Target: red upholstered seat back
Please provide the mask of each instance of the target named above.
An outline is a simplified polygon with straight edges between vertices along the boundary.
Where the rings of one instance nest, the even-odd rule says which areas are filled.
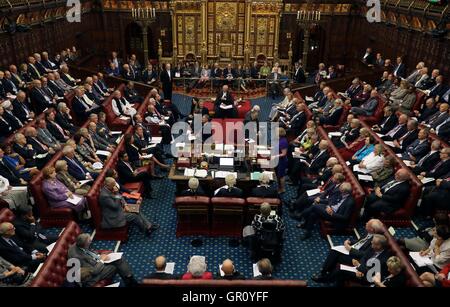
[[[325,125],[323,126],[326,131],[329,132],[338,130],[345,122],[350,111],[351,107],[347,105],[344,105],[343,107],[343,111],[338,121],[337,125]]]
[[[240,287],[252,287],[256,288],[263,287],[277,287],[298,288],[307,287],[307,281],[297,280],[250,280],[252,279],[244,280],[219,280],[215,279],[209,280],[200,280],[196,279],[188,280],[176,280],[144,279],[141,286],[146,287],[215,287]]]
[[[176,234],[177,236],[194,235],[210,235],[210,198],[202,196],[187,196],[185,197],[176,197],[174,205],[177,211],[177,227]]]
[[[245,100],[239,104],[237,108],[238,114],[238,118],[243,119],[244,119],[247,112],[251,110],[252,107],[251,104],[250,100]]]
[[[53,249],[48,256],[48,257],[30,286],[33,287],[60,287],[64,282],[68,268],[67,265],[67,255],[69,247],[75,242],[76,238],[81,232],[80,228],[75,222],[71,221],[67,225],[57,241]]]
[[[416,100],[412,108],[412,111],[420,111],[422,107],[424,104],[426,97],[425,93],[421,91],[416,91]]]
[[[219,236],[233,236],[240,237],[242,232],[243,226],[244,215],[246,203],[245,199],[240,198],[224,197],[211,197],[212,215],[212,219],[211,234]]]
[[[249,197],[246,199],[247,205],[247,209],[245,221],[245,225],[250,224],[253,219],[255,215],[260,213],[260,205],[265,202],[269,203],[271,206],[272,210],[275,210],[279,215],[281,208],[281,200],[278,198],[269,198],[253,197]]]

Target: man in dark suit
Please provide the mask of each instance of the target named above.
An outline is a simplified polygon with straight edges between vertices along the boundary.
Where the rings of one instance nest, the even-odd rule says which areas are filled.
[[[152,190],[151,185],[151,181],[152,177],[149,173],[145,171],[135,170],[129,162],[128,154],[123,150],[119,155],[119,160],[116,167],[118,172],[121,183],[122,184],[133,182],[143,182],[145,191],[145,194],[151,198],[151,194],[150,194]],[[157,178],[163,178],[161,177],[154,177]]]
[[[171,100],[172,100],[172,94],[173,76],[174,78],[173,72],[171,69],[171,65],[172,64],[168,63],[165,65],[165,69],[161,72],[160,76],[160,80],[162,84],[162,87],[164,95],[164,99]]]
[[[277,189],[272,185],[271,187],[270,183],[270,179],[268,174],[262,173],[260,177],[259,182],[260,183],[257,187],[253,188],[251,192],[251,196],[255,197],[268,198],[278,198],[278,196]]]
[[[445,121],[436,127],[436,129],[434,129],[436,134],[437,135],[441,138],[448,143],[448,142],[450,138],[450,116],[448,117],[447,117],[446,121]]]
[[[387,239],[384,235],[378,234],[374,234],[371,243],[371,248],[369,248],[359,260],[353,259],[351,267],[356,267],[356,273],[343,270],[338,266],[330,275],[330,281],[335,281],[338,287],[342,287],[346,281],[350,280],[357,281],[364,285],[370,285],[368,278],[369,271],[374,265],[373,261],[377,259],[380,266],[381,272],[379,272],[382,280],[389,275],[387,268],[387,260],[391,255],[389,248]]]
[[[4,77],[1,77],[0,80],[6,93],[10,93],[12,95],[17,95],[19,89],[13,81],[12,78],[11,74],[9,71],[5,71],[4,73]],[[2,73],[3,72],[0,72],[0,77]]]
[[[409,181],[410,177],[408,171],[405,169],[399,169],[395,174],[395,178],[383,186],[381,187],[376,187],[374,192],[367,196],[364,208],[364,213],[363,220],[367,220],[377,214],[382,212],[387,213],[391,213],[401,208],[408,197],[410,193],[410,186]]]
[[[37,268],[46,258],[46,254],[39,252],[33,253],[32,250],[27,249],[25,245],[17,238],[14,225],[8,222],[0,223],[0,256],[6,260],[18,266],[26,267],[26,271],[30,272],[34,272]]]
[[[419,131],[418,128],[418,122],[413,119],[409,119],[407,125],[407,130],[405,134],[399,138],[393,140],[394,147],[392,147],[392,150],[396,153],[404,153],[410,145],[417,141]],[[412,160],[409,157],[408,160]]]
[[[25,92],[21,91],[20,90],[17,94],[16,99],[14,99],[12,103],[13,107],[13,113],[22,123],[26,123],[34,119],[35,115],[31,108],[26,100],[26,96]]]
[[[24,133],[26,140],[27,144],[30,144],[35,152],[36,155],[41,155],[46,157],[44,158],[39,158],[41,159],[36,158],[36,162],[40,164],[45,165],[51,158],[55,153],[55,150],[52,148],[39,141],[37,137],[37,130],[33,127],[26,127]]]
[[[122,68],[122,77],[127,80],[131,81],[135,81],[136,79],[136,74],[132,67],[130,65],[126,64],[124,64]]]
[[[207,194],[200,185],[198,179],[194,177],[193,177],[189,179],[188,184],[189,189],[180,192],[179,195],[180,196],[208,196]]]
[[[405,114],[401,114],[398,119],[398,123],[396,126],[386,133],[387,134],[381,138],[385,141],[390,141],[399,139],[408,132],[407,128],[408,116]]]
[[[375,63],[375,57],[372,51],[372,48],[367,48],[366,51],[365,55],[363,57],[363,62],[367,64],[368,65],[374,65]]]
[[[378,94],[377,90],[372,90],[370,94],[370,98],[366,101],[361,104],[361,106],[357,107],[352,107],[350,111],[352,114],[359,115],[368,116],[372,116],[377,108],[378,104],[379,103],[377,98]]]
[[[16,210],[15,214],[16,218],[14,219],[13,223],[17,237],[22,241],[26,249],[31,250],[36,250],[43,253],[47,253],[47,246],[55,242],[59,237],[55,235],[46,235],[41,231],[41,227],[33,215],[32,210]]]
[[[105,229],[111,229],[123,227],[127,224],[135,224],[141,231],[147,235],[149,235],[155,230],[159,228],[159,225],[151,222],[143,215],[141,211],[137,212],[132,212],[129,206],[119,192],[119,188],[115,179],[111,177],[105,178],[104,186],[101,190],[99,197],[99,201],[102,211],[102,217],[101,226]]]
[[[384,114],[384,115],[380,123],[381,124],[376,124],[372,126],[372,130],[378,132],[382,134],[386,134],[387,133],[396,126],[398,121],[397,117],[393,111],[392,107],[388,106],[387,106],[383,108]]]
[[[110,263],[103,263],[109,258],[108,253],[97,254],[99,253],[90,249],[91,242],[90,235],[85,233],[83,233],[78,235],[73,245],[68,248],[68,258],[78,259],[82,268],[86,269],[90,273],[82,282],[84,286],[90,287],[94,285],[98,282],[105,279],[113,279],[117,272],[127,287],[138,285],[134,277],[131,268],[124,258],[119,259]]]
[[[325,111],[323,115],[319,115],[318,120],[321,125],[337,125],[341,116],[344,111],[343,106],[343,101],[340,99],[335,99],[334,101],[334,105],[325,115]]]
[[[68,166],[68,170],[69,174],[79,181],[81,180],[85,180],[92,179],[91,175],[80,161],[75,157],[74,150],[72,146],[65,146],[62,151],[63,151],[63,159],[67,162]]]
[[[431,128],[435,129],[441,124],[446,121],[449,116],[450,116],[448,112],[449,108],[449,104],[445,103],[441,103],[439,107],[439,111],[427,119],[424,123],[425,124],[429,126]]]
[[[351,194],[352,190],[351,184],[348,182],[344,182],[339,187],[340,197],[334,199],[327,204],[322,204],[314,205],[302,212],[305,220],[304,229],[306,230],[300,240],[305,240],[311,237],[311,233],[314,226],[320,218],[329,221],[338,229],[345,229],[346,224],[347,225],[353,211],[353,208],[355,204],[354,200]]]
[[[434,114],[439,111],[438,110],[436,106],[436,100],[433,98],[428,98],[425,102],[425,104],[422,110],[414,110],[413,112],[418,119],[420,123],[424,122]]]
[[[127,100],[131,103],[142,103],[144,99],[143,97],[139,95],[139,94],[134,87],[134,82],[128,82],[126,87],[124,90],[124,95]]]
[[[228,85],[223,85],[222,89],[218,94],[216,98],[215,105],[215,117],[218,118],[236,118],[237,116],[237,110],[232,96],[230,92],[229,91]]]
[[[334,137],[332,140],[333,144],[338,148],[342,148],[345,147],[345,144],[349,145],[350,144],[358,138],[360,134],[360,128],[361,124],[359,120],[360,119],[354,118],[354,114],[349,114],[349,116],[347,119],[347,123],[350,119],[350,126],[345,129],[346,130],[340,129],[342,134],[342,136],[341,137],[336,139]],[[342,128],[344,128],[345,124]],[[351,119],[348,118],[350,117]]]
[[[15,116],[13,112],[13,106],[11,102],[12,101],[6,100],[1,104],[4,110],[4,112],[1,116],[8,122],[11,127],[13,131],[15,131],[19,129],[25,125],[20,120],[20,119]]]
[[[301,62],[297,62],[295,63],[294,72],[293,79],[294,79],[296,83],[304,83],[306,82],[305,71],[304,72],[303,66]]]
[[[433,97],[433,98],[437,97],[441,97],[445,94],[448,89],[448,84],[447,86],[444,82],[444,79],[442,75],[438,75],[440,76],[436,77],[436,84],[429,88],[428,91],[426,91],[428,97]]]
[[[31,91],[30,96],[31,100],[35,107],[37,115],[43,113],[46,109],[57,106],[56,105],[56,100],[52,97],[48,96],[45,92],[42,87],[42,84],[40,80],[34,80],[32,84],[33,84],[33,87]]]
[[[79,129],[79,127],[78,127],[73,124],[73,119],[71,115],[70,116],[70,111],[66,104],[64,103],[59,103],[57,109],[57,111],[55,115],[55,120],[58,125],[67,132],[66,134],[74,135]]]
[[[301,175],[311,174],[312,175],[317,175],[318,171],[325,166],[327,161],[329,158],[328,147],[328,143],[325,139],[319,142],[319,150],[315,154],[311,154],[303,160],[301,159],[296,159],[299,161],[295,161],[292,169],[289,175],[292,182],[296,185],[299,180]]]
[[[429,152],[429,148],[430,148],[428,141],[428,136],[429,134],[427,130],[423,129],[421,129],[418,134],[418,138],[414,141],[407,147],[402,155],[402,160],[418,161]]]
[[[420,179],[424,178],[425,177],[429,177],[437,179],[440,178],[444,178],[450,171],[450,147],[446,147],[441,149],[440,154],[440,161],[432,168],[431,169],[422,171],[418,177]]]
[[[223,75],[218,63],[214,63],[214,68],[211,69],[210,77],[211,77],[213,84],[214,87],[219,87],[222,83],[223,82],[217,79],[223,78],[222,77]]]
[[[244,196],[243,191],[242,189],[235,187],[236,181],[236,177],[232,174],[230,174],[225,177],[225,181],[226,185],[218,189],[214,192],[214,196],[217,197],[232,197],[241,198]]]
[[[370,219],[365,225],[365,227],[367,234],[363,237],[357,240],[351,241],[347,239],[341,247],[344,247],[347,253],[343,253],[335,249],[330,250],[322,266],[320,273],[312,277],[312,280],[318,283],[329,282],[330,280],[330,273],[334,271],[339,264],[350,265],[352,264],[352,259],[360,260],[371,247],[371,242],[374,234],[381,233],[383,230],[383,225],[381,221],[377,219]]]
[[[245,278],[241,273],[235,270],[235,267],[231,259],[225,259],[222,264],[221,268],[218,273],[216,279],[233,280],[244,280]]]
[[[440,141],[436,140],[432,142],[431,146],[431,150],[424,156],[420,159],[412,163],[410,166],[415,174],[418,175],[422,172],[432,169],[433,169],[436,164],[439,163],[440,159],[440,149],[441,145]]]
[[[405,78],[406,74],[406,68],[402,61],[402,57],[397,57],[396,62],[397,63],[393,71],[394,76],[397,77]]]
[[[33,56],[29,56],[28,58],[28,62],[27,67],[28,65],[28,70],[29,74],[33,80],[37,80],[41,78],[42,74],[39,71],[36,65],[36,60]]]
[[[64,143],[69,139],[69,136],[68,131],[64,130],[55,120],[56,116],[55,117],[55,112],[51,111],[45,113],[46,126],[49,131],[59,142]]]
[[[4,143],[3,142],[4,139],[9,136],[13,133],[13,130],[9,122],[5,119],[4,114],[5,114],[4,109],[0,103],[0,142]]]
[[[288,131],[288,133],[291,133],[295,135],[299,135],[301,132],[306,123],[306,115],[305,111],[307,107],[306,106],[306,105],[302,103],[298,103],[296,106],[296,114],[292,117],[290,119],[288,123],[286,123],[286,127]]]
[[[178,278],[172,274],[168,273],[165,272],[166,266],[167,265],[166,258],[163,256],[157,256],[154,262],[155,268],[156,271],[143,278],[146,279],[159,279],[163,280],[176,279]]]

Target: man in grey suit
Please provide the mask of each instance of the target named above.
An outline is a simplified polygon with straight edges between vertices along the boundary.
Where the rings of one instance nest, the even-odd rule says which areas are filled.
[[[59,150],[61,149],[61,145],[59,141],[53,136],[47,128],[46,122],[44,119],[40,119],[37,123],[37,136],[38,140],[47,146],[54,149],[55,150]]]
[[[372,116],[377,108],[378,104],[377,96],[378,94],[377,90],[372,90],[371,93],[370,98],[359,107],[352,107],[351,109],[351,113],[355,115]]]
[[[88,126],[88,133],[90,134],[95,147],[98,150],[103,150],[114,151],[115,147],[116,146],[110,143],[104,138],[100,136],[97,132],[97,126],[95,122],[90,122]]]
[[[129,206],[119,192],[119,188],[114,178],[108,176],[105,180],[104,186],[100,192],[99,201],[102,211],[102,219],[101,226],[105,229],[122,227],[129,223],[136,224],[140,229],[142,231],[149,235],[155,230],[159,228],[159,225],[151,222],[141,213],[136,213],[130,212],[130,208]]]
[[[126,286],[134,286],[138,284],[134,277],[129,265],[123,257],[121,259],[108,263],[103,263],[108,260],[108,254],[99,254],[96,252],[89,249],[91,242],[90,234],[83,233],[78,235],[74,244],[68,249],[68,259],[74,258],[80,261],[80,269],[84,269],[90,273],[85,275],[86,277],[82,281],[82,285],[89,287],[102,280],[107,279],[112,279],[117,273],[120,275]]]

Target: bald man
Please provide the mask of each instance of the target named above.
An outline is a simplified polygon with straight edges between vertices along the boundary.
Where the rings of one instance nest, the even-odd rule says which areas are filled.
[[[410,177],[409,172],[405,169],[399,169],[395,174],[395,178],[381,187],[376,187],[373,193],[367,196],[364,211],[363,220],[367,220],[371,217],[379,214],[383,212],[388,214],[396,211],[401,208],[402,208],[410,193],[410,185],[409,181]]]
[[[165,272],[166,266],[167,265],[166,258],[163,256],[159,256],[155,258],[154,263],[155,269],[156,271],[145,277],[143,278],[146,279],[159,279],[163,280],[172,279],[176,279],[178,278],[171,273],[167,273]]]
[[[235,270],[235,267],[231,259],[225,259],[223,262],[221,267],[217,275],[216,279],[237,280],[244,280],[245,278],[242,274]]]

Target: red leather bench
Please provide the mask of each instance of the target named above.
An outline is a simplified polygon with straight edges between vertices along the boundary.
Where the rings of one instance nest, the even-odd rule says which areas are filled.
[[[212,197],[211,200],[212,213],[211,232],[210,234],[213,236],[222,236],[241,237],[242,233],[245,209],[246,205],[246,200],[241,198],[219,197]]]
[[[345,123],[348,115],[351,108],[350,106],[344,105],[343,107],[343,111],[336,125],[323,125],[323,128],[326,130],[324,131],[330,132],[339,130],[341,126]]]
[[[175,280],[144,279],[142,282],[141,287],[197,287],[201,288],[208,287],[217,287],[256,288],[269,288],[273,287],[294,288],[300,288],[307,287],[307,282],[302,280],[232,280]]]
[[[185,197],[176,197],[174,205],[177,211],[177,225],[176,236],[199,235],[210,235],[210,198],[202,196],[187,196]]]

